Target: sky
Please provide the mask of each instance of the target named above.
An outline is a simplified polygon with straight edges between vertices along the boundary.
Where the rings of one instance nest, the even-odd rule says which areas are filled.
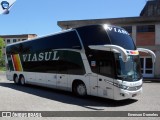
[[[8,35],[29,34],[36,34],[40,36],[51,34],[61,31],[61,28],[57,25],[57,21],[79,20],[94,19],[114,18],[125,17],[133,17],[138,16],[145,5],[147,0],[17,0],[13,7],[8,15],[0,15],[0,35]]]

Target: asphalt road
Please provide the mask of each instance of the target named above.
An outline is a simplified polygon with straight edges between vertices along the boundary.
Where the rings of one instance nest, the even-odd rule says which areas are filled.
[[[0,74],[0,111],[103,111],[136,111],[160,111],[160,82],[155,82],[145,81],[143,85],[143,94],[134,98],[135,99],[131,99],[120,101],[114,101],[112,100],[95,97],[89,96],[85,98],[80,98],[76,97],[69,92],[62,91],[50,89],[45,88],[36,86],[29,85],[25,86],[20,86],[16,85],[11,81],[6,80],[5,74],[1,73]],[[113,119],[123,120],[126,119],[132,119],[129,117],[121,118],[117,117]],[[136,117],[133,119],[135,119],[139,120],[140,118],[145,120],[149,118],[147,117]],[[77,120],[84,119],[81,117],[77,117],[73,118],[65,118],[65,120],[68,119],[79,119]],[[95,117],[88,117],[87,119],[93,120],[97,120],[97,118]],[[159,113],[159,117],[151,117],[148,119],[160,119],[160,115]],[[110,118],[106,117],[100,117],[100,119],[104,119],[105,120]],[[64,119],[60,117],[58,118],[53,118],[56,119]],[[46,119],[50,119],[52,118],[44,118]],[[1,117],[0,120],[2,119]]]

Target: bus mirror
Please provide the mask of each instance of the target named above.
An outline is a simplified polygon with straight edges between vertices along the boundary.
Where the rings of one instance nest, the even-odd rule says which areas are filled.
[[[156,57],[155,53],[152,51],[148,49],[142,48],[137,48],[138,51],[147,53],[151,55],[152,57],[152,62],[155,63]]]
[[[111,50],[115,53],[120,53],[118,50],[114,49]]]
[[[123,62],[127,62],[128,60],[128,55],[125,49],[119,46],[115,45],[90,45],[89,48],[92,49],[106,51],[111,51],[117,53],[121,53],[122,58]]]

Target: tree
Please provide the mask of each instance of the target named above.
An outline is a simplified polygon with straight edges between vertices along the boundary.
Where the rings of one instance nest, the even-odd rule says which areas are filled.
[[[5,64],[5,60],[3,54],[3,49],[5,45],[4,40],[3,38],[0,38],[0,66],[4,66]]]

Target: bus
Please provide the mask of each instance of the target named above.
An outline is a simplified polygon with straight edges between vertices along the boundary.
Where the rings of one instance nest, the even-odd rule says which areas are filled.
[[[127,31],[120,27],[109,25],[103,24],[105,25],[92,25],[79,27],[70,29],[54,34],[29,40],[19,42],[11,44],[6,47],[6,59],[7,69],[6,76],[8,80],[13,80],[15,84],[23,85],[30,84],[73,92],[76,95],[82,97],[88,95],[96,96],[115,100],[119,100],[128,99],[136,96],[142,93],[142,85],[143,81],[141,71],[139,52],[144,52],[150,54],[152,57],[152,61],[154,62],[156,58],[155,54],[151,50],[143,48],[136,48],[133,40]]]

